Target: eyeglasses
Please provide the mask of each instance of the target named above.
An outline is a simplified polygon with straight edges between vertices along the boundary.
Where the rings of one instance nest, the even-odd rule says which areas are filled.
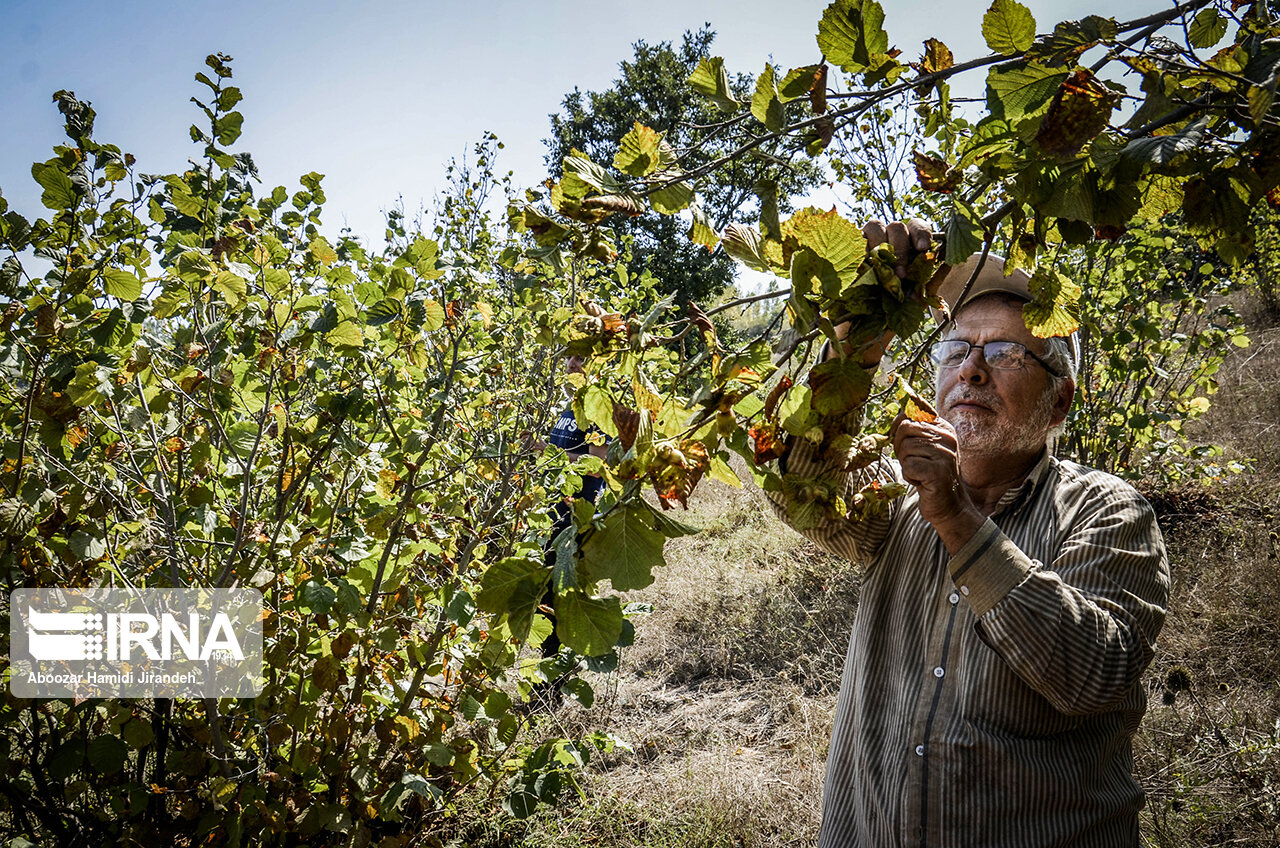
[[[1018,370],[1024,368],[1027,356],[1040,364],[1052,376],[1060,378],[1060,374],[1022,344],[1008,341],[997,341],[989,342],[984,345],[974,345],[967,341],[956,339],[937,342],[930,347],[930,355],[933,361],[941,367],[950,368],[959,367],[967,358],[972,348],[982,351],[984,360],[991,368],[999,370]]]

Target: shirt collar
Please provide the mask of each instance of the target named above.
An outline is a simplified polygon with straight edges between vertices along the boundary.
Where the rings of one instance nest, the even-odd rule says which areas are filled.
[[[1011,510],[1030,499],[1039,488],[1049,471],[1052,461],[1052,457],[1047,446],[1042,451],[1038,460],[1019,485],[1006,491],[997,503],[992,515],[994,517]]]

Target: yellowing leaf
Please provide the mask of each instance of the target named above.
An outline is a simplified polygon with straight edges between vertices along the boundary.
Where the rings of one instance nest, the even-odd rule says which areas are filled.
[[[645,177],[659,167],[661,156],[659,151],[663,135],[637,121],[632,128],[619,142],[619,148],[613,162],[615,168],[636,177]]]
[[[933,405],[912,387],[908,381],[899,375],[898,380],[899,387],[904,393],[902,412],[908,419],[916,422],[931,423],[937,420],[937,412]]]
[[[1117,94],[1098,81],[1088,69],[1082,68],[1063,81],[1037,133],[1036,140],[1045,151],[1058,156],[1075,156],[1083,146],[1106,128],[1115,105],[1119,98]]]
[[[1037,337],[1044,338],[1069,335],[1079,327],[1081,288],[1065,276],[1043,265],[1035,271],[1029,282],[1029,290],[1034,299],[1023,306],[1023,318],[1029,330]]]
[[[785,123],[785,111],[775,83],[775,75],[772,65],[766,64],[765,69],[757,79],[751,107],[752,115],[772,132],[780,131]]]
[[[950,167],[944,159],[915,150],[912,155],[918,179],[923,190],[951,194],[960,186],[962,176],[959,171]]]
[[[790,252],[800,248],[809,248],[819,257],[828,261],[837,272],[859,266],[866,256],[866,241],[858,227],[840,215],[835,208],[825,212],[809,206],[797,212],[781,226],[784,247]]]
[[[332,265],[338,260],[338,256],[327,240],[322,236],[316,236],[309,245],[309,251],[317,260],[326,265]]]
[[[699,204],[693,204],[691,208],[692,220],[687,236],[693,243],[703,245],[710,251],[719,243],[720,239],[715,230],[709,217]]]
[[[334,345],[356,347],[363,347],[364,337],[360,326],[351,321],[342,321],[333,329],[326,333],[326,339]]]
[[[667,185],[650,195],[649,199],[654,210],[664,215],[672,215],[688,207],[694,200],[694,189],[686,183],[676,182]]]
[[[920,70],[925,74],[930,74],[946,70],[953,66],[954,60],[952,52],[945,43],[935,38],[929,38],[924,42],[925,50],[920,62]]]
[[[731,93],[727,74],[722,57],[712,57],[702,59],[688,79],[690,86],[696,91],[707,96],[724,112],[731,112],[737,109],[738,102]]]

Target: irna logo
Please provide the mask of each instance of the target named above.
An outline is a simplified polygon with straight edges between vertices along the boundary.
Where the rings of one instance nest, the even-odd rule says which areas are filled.
[[[176,697],[255,697],[264,686],[262,634],[263,598],[257,589],[19,589],[10,594],[10,683],[14,696],[27,698]]]
[[[33,659],[73,661],[104,658],[109,661],[133,660],[135,649],[150,660],[171,660],[178,650],[188,659],[205,661],[214,655],[214,651],[223,651],[236,660],[243,661],[245,655],[228,615],[224,612],[215,613],[207,625],[203,623],[200,614],[194,611],[188,612],[185,623],[177,615],[167,612],[158,616],[148,613],[51,613],[28,609],[28,649]]]

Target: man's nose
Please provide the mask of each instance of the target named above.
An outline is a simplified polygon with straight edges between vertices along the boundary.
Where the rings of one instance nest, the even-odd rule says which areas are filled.
[[[959,366],[959,379],[965,383],[982,384],[989,380],[989,367],[984,358],[982,348],[972,347],[966,357]]]

